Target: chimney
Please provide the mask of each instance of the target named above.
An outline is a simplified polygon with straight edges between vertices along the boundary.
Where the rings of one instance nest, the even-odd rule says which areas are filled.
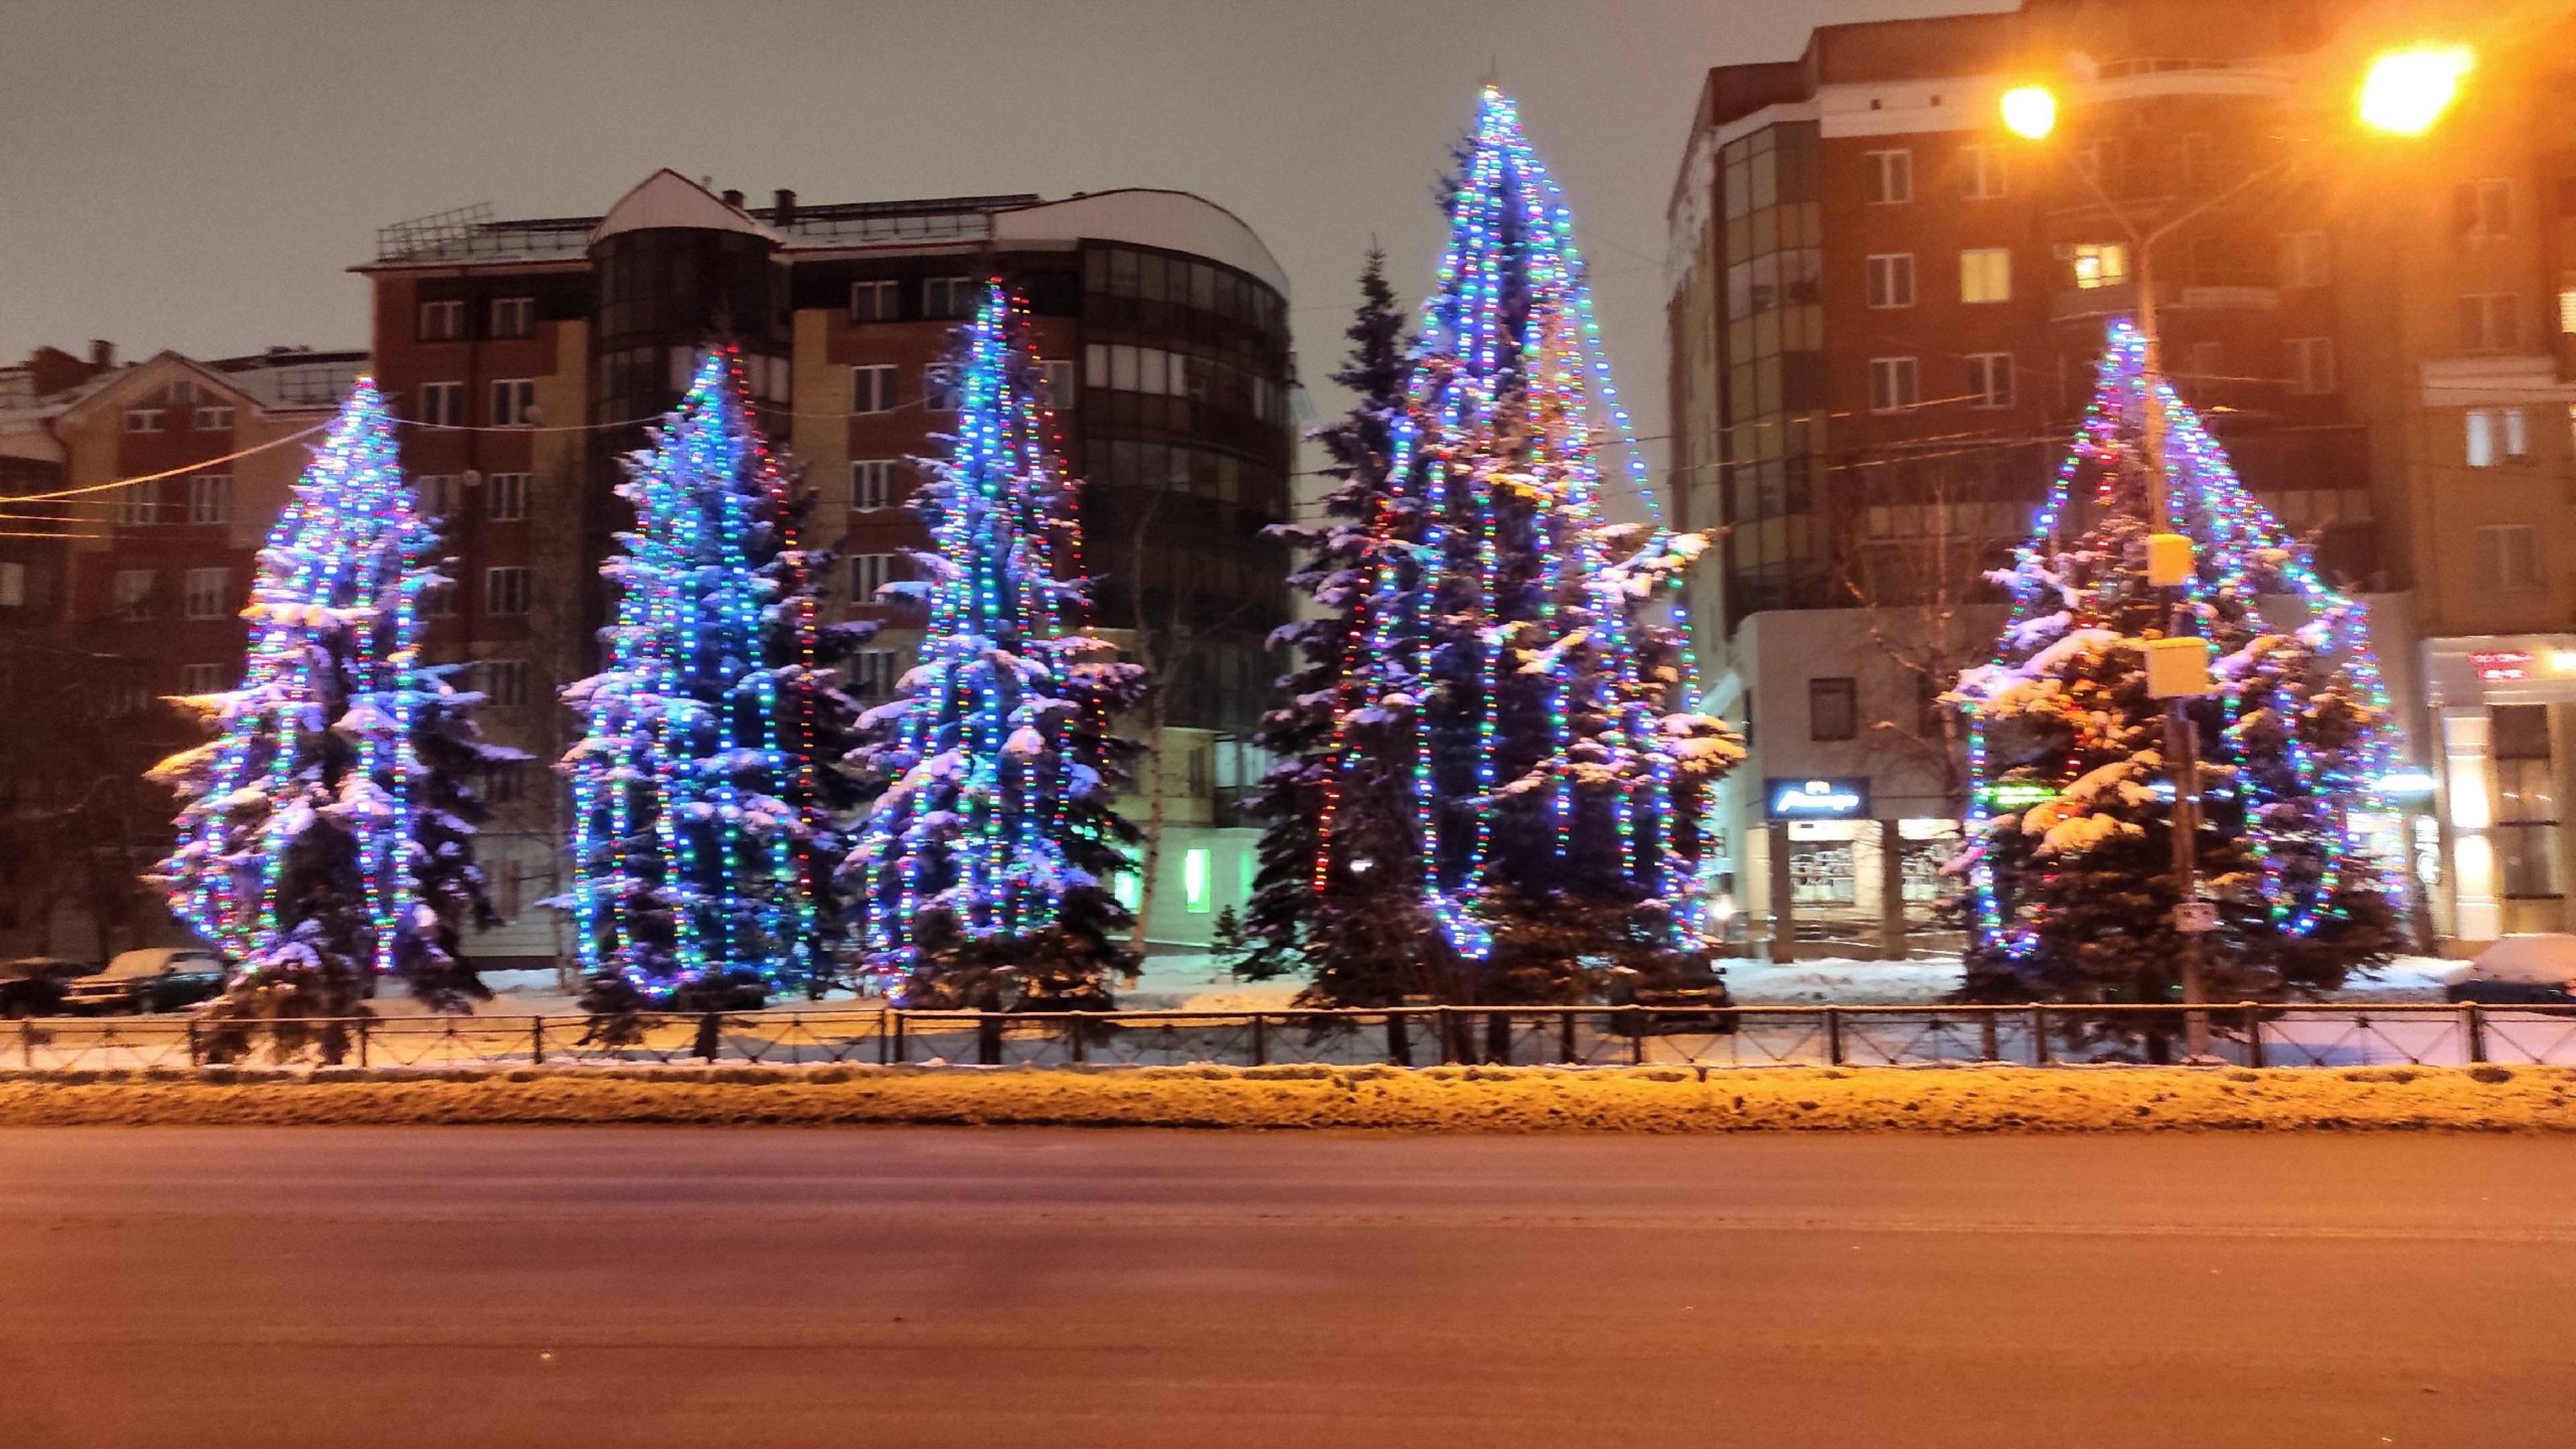
[[[772,224],[782,230],[792,226],[796,217],[797,193],[791,189],[780,188],[775,191]]]
[[[89,344],[89,357],[90,365],[97,370],[104,371],[113,367],[115,363],[116,348],[114,342],[104,339],[92,339]]]
[[[744,193],[738,189],[727,189],[721,193],[722,200],[730,207],[740,209],[744,199]]]

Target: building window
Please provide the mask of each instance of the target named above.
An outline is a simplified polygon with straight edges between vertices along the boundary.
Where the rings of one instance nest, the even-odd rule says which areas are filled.
[[[1043,378],[1043,405],[1052,410],[1060,411],[1070,408],[1074,404],[1076,387],[1074,364],[1069,360],[1048,360],[1041,363]]]
[[[953,364],[931,364],[924,367],[923,404],[926,411],[945,412],[958,410],[960,401],[960,368]]]
[[[895,377],[897,369],[891,364],[856,365],[850,369],[853,389],[852,414],[879,414],[892,411],[895,406]]]
[[[2461,349],[2469,353],[2500,353],[2516,351],[2520,347],[2518,299],[2512,293],[2463,295],[2458,302]]]
[[[455,427],[463,425],[463,384],[460,380],[423,383],[419,391],[419,414],[415,422],[436,426]]]
[[[2458,184],[2454,190],[2454,230],[2462,239],[2493,239],[2509,235],[2511,219],[2511,183],[2508,179],[2496,178]]]
[[[534,298],[525,296],[493,298],[490,307],[490,335],[496,339],[524,338],[532,335],[534,316]]]
[[[1870,360],[1870,393],[1872,411],[1893,412],[1913,407],[1920,401],[1917,359],[1910,357],[1878,358]]]
[[[485,498],[487,519],[496,522],[522,521],[527,517],[527,512],[531,474],[524,472],[495,472],[487,476]]]
[[[2284,235],[2281,241],[2281,285],[2286,288],[2316,288],[2328,285],[2331,276],[2327,233],[2319,231],[2303,231]]]
[[[894,459],[866,459],[851,461],[852,509],[859,511],[878,511],[894,506],[894,475],[899,461]]]
[[[1183,863],[1183,880],[1186,909],[1189,914],[1206,914],[1212,909],[1212,865],[1210,848],[1192,847],[1185,852]]]
[[[1795,905],[1848,906],[1855,904],[1857,874],[1855,848],[1849,840],[1803,840],[1790,842],[1791,899]]]
[[[1967,359],[1969,392],[1974,407],[1986,409],[2008,408],[2015,403],[2015,375],[2012,355],[2003,353],[1970,354]]]
[[[157,524],[160,520],[160,482],[156,480],[127,485],[116,493],[115,522],[121,527],[141,527]]]
[[[459,477],[453,474],[426,474],[417,476],[414,481],[417,507],[431,518],[441,520],[457,515],[459,498]]]
[[[485,693],[490,704],[497,707],[517,707],[526,704],[528,697],[528,665],[523,659],[489,659],[480,664]]]
[[[2485,525],[2477,530],[2477,576],[2491,589],[2528,589],[2540,586],[2539,529],[2529,524]]]
[[[492,425],[507,427],[530,425],[533,421],[531,414],[534,404],[534,381],[529,379],[493,379],[490,384],[490,420]]]
[[[1913,177],[1912,154],[1908,148],[1865,152],[1862,157],[1866,188],[1866,201],[1871,204],[1897,204],[1913,200]]]
[[[199,406],[193,410],[192,425],[196,431],[229,431],[235,426],[236,416],[234,407],[221,405]]]
[[[2527,460],[2530,454],[2526,413],[2519,408],[2469,410],[2465,415],[2465,454],[2467,465],[2476,468],[2494,467],[2503,462]]]
[[[2289,387],[2294,394],[2315,395],[2333,393],[2337,387],[2336,362],[2333,339],[2326,337],[2288,338],[2285,345],[2290,374]]]
[[[112,581],[112,601],[115,613],[120,619],[135,620],[146,617],[156,580],[154,570],[117,570]]]
[[[2009,302],[2012,298],[2011,251],[2007,248],[1966,249],[1960,254],[1961,270],[1961,301],[1974,304]]]
[[[191,663],[182,668],[182,693],[189,695],[208,695],[225,691],[228,666],[222,663]]]
[[[460,300],[423,301],[418,308],[418,340],[425,342],[462,339],[464,332],[464,303]]]
[[[854,322],[881,322],[899,320],[899,282],[888,280],[854,282],[851,287],[850,320]]]
[[[1914,304],[1914,257],[1910,254],[1886,254],[1867,257],[1867,306],[1874,309],[1908,308]]]
[[[216,619],[227,616],[230,592],[228,568],[190,568],[184,574],[184,613],[186,618],[194,620]]]
[[[1857,735],[1857,706],[1856,679],[1849,677],[1811,678],[1809,692],[1810,718],[1810,739],[1817,742],[1848,741]]]
[[[2496,790],[2494,821],[2503,895],[2510,897],[2547,897],[2561,894],[2556,849],[2560,823],[2547,705],[2512,705],[2490,707],[2493,776]]]
[[[937,319],[963,319],[973,315],[981,290],[973,277],[957,276],[926,279],[923,283],[923,308],[925,317]]]
[[[452,618],[456,612],[457,585],[442,578],[429,584],[419,596],[418,612],[422,618]]]
[[[24,562],[0,561],[0,607],[18,608],[26,606],[27,594],[27,570]]]
[[[2080,244],[2074,248],[2073,267],[2076,286],[2080,289],[2094,289],[2120,285],[2128,281],[2126,245],[2118,243]]]
[[[862,650],[853,659],[853,686],[859,698],[871,700],[882,700],[893,698],[900,676],[897,651],[889,650]]]
[[[484,612],[492,616],[524,616],[529,610],[530,588],[530,569],[523,566],[489,567],[485,572]]]
[[[515,802],[523,798],[525,787],[525,778],[521,762],[494,763],[486,768],[484,798],[487,803],[498,804]]]
[[[162,429],[163,413],[158,409],[129,409],[123,415],[123,430],[129,433],[157,432]]]
[[[1962,148],[1961,162],[1965,179],[1965,198],[1971,200],[1987,200],[2004,198],[2009,192],[2006,152],[2000,147],[1980,145]]]
[[[880,603],[879,594],[884,586],[895,579],[896,553],[885,552],[854,555],[851,560],[851,580],[852,602],[857,605],[875,605]]]

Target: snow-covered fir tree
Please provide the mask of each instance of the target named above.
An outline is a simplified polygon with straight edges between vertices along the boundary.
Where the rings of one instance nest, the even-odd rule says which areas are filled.
[[[204,719],[215,738],[160,763],[151,773],[182,797],[173,852],[156,874],[176,915],[241,967],[224,997],[209,1010],[216,1056],[237,1056],[264,1025],[283,1056],[314,1042],[330,1061],[346,1051],[345,1019],[364,1014],[374,975],[393,974],[427,1004],[451,1010],[488,994],[461,955],[460,930],[495,923],[483,875],[474,860],[475,825],[486,816],[472,782],[523,753],[484,743],[472,715],[482,696],[455,690],[446,670],[419,660],[422,596],[447,582],[429,561],[436,531],[413,508],[380,391],[362,379],[266,540],[245,615],[253,635],[240,689],[181,700]]]
[[[1356,396],[1348,414],[1313,434],[1332,460],[1324,471],[1337,482],[1323,497],[1323,522],[1272,527],[1301,553],[1289,584],[1313,600],[1301,618],[1274,631],[1271,642],[1289,653],[1290,672],[1279,680],[1286,702],[1265,716],[1255,743],[1276,761],[1262,780],[1255,809],[1264,820],[1254,892],[1242,924],[1246,947],[1231,963],[1239,975],[1263,979],[1313,969],[1320,999],[1370,1005],[1388,1004],[1432,989],[1424,972],[1432,926],[1407,863],[1415,859],[1410,784],[1402,763],[1385,754],[1352,763],[1334,749],[1335,706],[1377,564],[1376,530],[1417,505],[1388,479],[1396,425],[1406,403],[1405,316],[1385,278],[1383,253],[1371,249],[1360,277],[1361,302],[1346,333],[1352,349],[1332,380]],[[1329,790],[1341,849],[1323,859],[1330,889],[1317,890],[1318,832]]]
[[[907,1004],[992,1009],[1107,1008],[1116,979],[1135,964],[1118,934],[1131,920],[1109,888],[1139,833],[1110,806],[1138,748],[1112,730],[1111,717],[1142,699],[1143,673],[1083,629],[1088,604],[1072,481],[1064,477],[1040,371],[1026,340],[1025,306],[996,280],[961,338],[958,426],[912,501],[936,548],[911,555],[923,578],[889,586],[926,604],[929,619],[917,664],[902,680],[898,697],[861,717],[871,741],[848,762],[862,780],[882,786],[841,873],[855,900],[865,960]]]
[[[1599,347],[1568,208],[1523,138],[1510,100],[1490,88],[1448,200],[1451,239],[1391,434],[1386,502],[1350,551],[1366,578],[1354,588],[1320,783],[1313,882],[1327,904],[1340,883],[1388,871],[1432,919],[1417,989],[1456,1003],[1582,1001],[1610,968],[1668,977],[1701,958],[1693,904],[1706,788],[1743,756],[1739,741],[1717,720],[1684,709],[1688,637],[1672,601],[1705,539],[1611,518],[1600,429],[1624,436],[1628,426]],[[1338,983],[1326,962],[1312,996],[1351,1003],[1384,999],[1394,982]],[[1651,506],[1642,457],[1627,442],[1625,480]],[[1376,818],[1402,821],[1391,849]]]
[[[589,981],[585,1006],[609,1017],[654,1005],[709,1009],[751,1002],[782,986],[803,986],[822,965],[821,931],[812,888],[820,800],[805,723],[831,676],[818,660],[809,560],[792,538],[795,506],[784,469],[758,428],[738,349],[728,344],[708,348],[680,405],[629,464],[620,494],[635,507],[636,525],[602,569],[616,596],[615,620],[603,633],[608,667],[563,692],[585,723],[585,736],[560,763],[573,791],[572,889],[552,903],[572,914],[576,949]]]
[[[2183,942],[2175,930],[2171,784],[2165,749],[2165,702],[2148,696],[2146,644],[2176,631],[2207,640],[2216,692],[2189,701],[2198,740],[2202,805],[2193,838],[2203,898],[2218,904],[2221,929],[2205,938],[2204,975],[2212,999],[2269,999],[2335,987],[2350,970],[2384,961],[2398,944],[2395,885],[2346,827],[2350,810],[2379,807],[2376,790],[2392,759],[2393,727],[2362,604],[2321,581],[2307,553],[2236,480],[2223,450],[2168,387],[2156,394],[2169,419],[2168,479],[2198,563],[2177,631],[2166,591],[2147,583],[2147,473],[2141,449],[2148,394],[2137,333],[2116,326],[2089,416],[2032,537],[1997,578],[2015,604],[1992,663],[1967,671],[1951,700],[1967,711],[1975,792],[1961,872],[1972,939],[1965,994],[1984,1000],[2159,1001],[2174,999]],[[2078,534],[2057,535],[2089,492],[2094,521]]]

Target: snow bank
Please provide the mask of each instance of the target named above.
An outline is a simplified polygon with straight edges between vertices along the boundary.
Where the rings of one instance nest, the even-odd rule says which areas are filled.
[[[809,1126],[906,1123],[1515,1132],[1571,1130],[1676,1133],[1791,1130],[2066,1131],[2447,1129],[2576,1132],[2576,1069],[2531,1067],[2298,1069],[2007,1068],[1755,1069],[1339,1068],[947,1069],[832,1066],[804,1069],[722,1067],[523,1070],[501,1073],[376,1071],[0,1074],[0,1125],[297,1125],[667,1123]]]

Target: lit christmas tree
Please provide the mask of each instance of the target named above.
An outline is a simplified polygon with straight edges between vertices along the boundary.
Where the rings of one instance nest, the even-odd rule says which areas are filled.
[[[1278,762],[1264,775],[1257,809],[1266,821],[1252,901],[1240,926],[1245,941],[1232,966],[1246,977],[1270,978],[1314,967],[1323,974],[1319,998],[1379,1006],[1431,991],[1426,943],[1433,932],[1413,875],[1400,869],[1344,871],[1328,893],[1317,891],[1315,867],[1327,788],[1339,802],[1334,828],[1347,857],[1398,862],[1411,858],[1414,818],[1408,761],[1378,757],[1346,762],[1334,747],[1336,702],[1379,560],[1372,526],[1385,510],[1408,507],[1389,475],[1397,424],[1406,407],[1405,315],[1384,277],[1382,252],[1370,251],[1360,281],[1362,300],[1347,331],[1352,351],[1332,380],[1357,396],[1346,417],[1313,433],[1333,460],[1324,471],[1338,482],[1323,500],[1324,522],[1273,526],[1304,555],[1289,583],[1314,600],[1302,618],[1274,632],[1273,641],[1292,652],[1291,672],[1280,681],[1287,700],[1265,717],[1255,742]]]
[[[469,781],[491,766],[526,756],[482,742],[471,713],[481,697],[452,689],[449,668],[424,667],[418,656],[421,596],[447,583],[428,561],[436,530],[418,515],[402,478],[382,394],[362,379],[263,547],[247,610],[252,640],[240,689],[185,700],[217,735],[210,743],[164,760],[152,773],[182,796],[175,849],[157,873],[175,915],[243,968],[213,1017],[238,1024],[216,1046],[229,1055],[253,1021],[272,1022],[282,1054],[302,1046],[301,1020],[359,1016],[371,973],[396,974],[424,1001],[449,1010],[485,993],[457,949],[462,926],[494,924],[483,877],[473,860],[474,825],[485,813]],[[343,1045],[332,1027],[321,1046],[334,1059]]]
[[[1108,803],[1137,748],[1111,731],[1110,716],[1142,699],[1143,673],[1082,630],[1088,604],[1072,483],[1064,477],[1039,369],[1026,344],[1024,307],[996,281],[963,337],[958,425],[945,460],[933,462],[913,505],[930,530],[937,551],[913,555],[927,580],[892,586],[927,601],[929,620],[918,663],[903,680],[899,698],[862,717],[873,740],[848,763],[882,788],[841,871],[855,895],[866,959],[910,1005],[994,1008],[1107,1007],[1112,977],[1133,970],[1132,956],[1114,937],[1130,920],[1107,887],[1138,834]]]
[[[1966,673],[1952,698],[1967,714],[1973,788],[1964,871],[1971,933],[1967,994],[1993,1000],[2158,1001],[2171,999],[2184,943],[2177,931],[2164,701],[2149,697],[2147,648],[2169,634],[2168,591],[2149,585],[2143,425],[2149,405],[2165,410],[2167,483],[2196,556],[2176,634],[2206,640],[2214,692],[2191,700],[2202,805],[2193,838],[2204,895],[2220,908],[2204,969],[2212,1000],[2265,999],[2338,985],[2348,970],[2384,960],[2394,948],[2401,889],[2347,826],[2350,811],[2386,809],[2378,787],[2396,757],[2391,712],[2361,603],[2322,581],[2309,554],[2238,481],[2223,450],[2169,385],[2147,386],[2142,337],[2125,323],[2114,325],[2086,420],[2015,566],[1994,575],[2015,601],[1993,661]],[[2086,483],[2098,518],[2079,535],[2059,538]]]
[[[1366,542],[1344,550],[1368,571],[1352,597],[1317,813],[1311,883],[1323,903],[1386,872],[1400,879],[1436,928],[1425,946],[1434,992],[1452,1002],[1583,1000],[1606,964],[1663,975],[1700,953],[1693,901],[1705,788],[1743,756],[1739,742],[1716,719],[1677,710],[1692,670],[1678,587],[1706,539],[1607,518],[1596,427],[1616,430],[1631,485],[1650,510],[1653,492],[1603,356],[1569,209],[1522,137],[1511,101],[1489,88],[1448,205],[1452,236],[1424,322]],[[1411,817],[1392,848],[1365,820],[1392,808]],[[1336,986],[1323,962],[1317,996],[1354,1001],[1383,985]],[[1383,798],[1400,781],[1402,804]]]
[[[611,1014],[655,1003],[716,1009],[807,982],[821,966],[817,909],[811,887],[817,818],[809,724],[826,676],[817,664],[809,561],[791,537],[796,506],[783,469],[757,428],[738,350],[723,345],[707,351],[680,406],[629,464],[620,494],[635,506],[636,526],[602,570],[618,596],[605,671],[567,687],[564,699],[586,720],[585,738],[561,762],[573,790],[572,889],[554,903],[574,916],[576,950],[592,983],[585,1004]]]

